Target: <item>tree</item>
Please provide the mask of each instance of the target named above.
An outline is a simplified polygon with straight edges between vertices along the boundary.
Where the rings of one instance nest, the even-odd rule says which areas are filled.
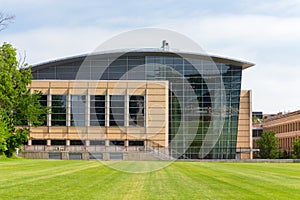
[[[40,117],[44,116],[48,109],[40,105],[39,100],[41,93],[37,91],[32,91],[26,87],[31,83],[31,68],[26,64],[23,65],[18,62],[16,56],[16,50],[10,44],[4,43],[0,48],[0,122],[0,154],[5,153],[8,157],[12,156],[16,149],[17,148],[21,148],[22,144],[27,141],[31,126],[39,125],[43,123],[43,119]]]
[[[300,158],[300,138],[298,138],[294,140],[293,145],[293,153],[295,157],[296,158]]]
[[[0,155],[1,157],[1,153],[5,152],[7,150],[7,146],[5,145],[7,145],[6,141],[8,137],[9,133],[9,131],[6,126],[6,123],[3,118],[1,114],[0,115]]]
[[[8,25],[10,23],[15,19],[15,16],[13,15],[6,15],[1,12],[0,13],[0,31],[4,30]]]
[[[279,154],[278,141],[276,137],[275,136],[276,133],[273,131],[266,131],[262,133],[261,138],[257,140],[257,143],[258,147],[260,150],[259,154],[261,158],[265,159],[268,158],[275,159],[273,158],[278,158]]]

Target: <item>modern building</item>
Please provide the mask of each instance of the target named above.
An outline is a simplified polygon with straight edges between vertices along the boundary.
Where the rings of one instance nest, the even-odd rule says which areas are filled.
[[[122,159],[127,160],[146,159],[252,159],[251,108],[251,91],[241,91],[242,71],[254,65],[251,63],[215,56],[161,49],[142,49],[127,51],[115,51],[95,53],[90,55],[83,55],[65,58],[39,64],[32,67],[33,82],[29,87],[33,90],[38,90],[44,92],[41,101],[42,105],[51,107],[51,113],[47,115],[43,126],[31,127],[30,138],[22,153],[24,157],[39,158],[84,159],[97,158],[107,160]]]

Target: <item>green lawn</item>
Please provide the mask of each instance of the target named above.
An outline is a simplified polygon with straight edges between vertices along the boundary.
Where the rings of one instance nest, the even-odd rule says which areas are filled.
[[[43,160],[7,159],[9,160],[0,160],[0,199],[114,199],[186,199],[184,200],[194,199],[300,199],[300,164],[292,163],[216,163],[194,162],[176,162],[160,170],[147,173],[127,173],[111,169],[100,162],[96,161],[65,161]],[[158,162],[144,162],[144,166],[156,164]],[[135,164],[128,162],[122,162],[115,165]]]

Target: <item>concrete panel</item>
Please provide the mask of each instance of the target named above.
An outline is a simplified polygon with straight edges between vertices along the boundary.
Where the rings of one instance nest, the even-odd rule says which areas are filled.
[[[67,88],[63,89],[59,89],[51,88],[50,93],[50,94],[63,95],[67,95],[68,93],[68,92]]]
[[[251,95],[251,91],[241,91],[239,112],[238,129],[237,143],[236,147],[237,149],[241,148],[246,149],[250,151],[252,148],[252,112]],[[252,152],[250,153],[244,152],[239,154],[240,158],[241,159],[252,159]]]
[[[106,93],[106,89],[98,88],[92,88],[94,89],[89,89],[88,92],[88,94],[93,95],[105,95]]]
[[[69,88],[84,88],[84,89],[88,88],[89,84],[89,82],[87,81],[69,81]]]
[[[50,81],[50,83],[49,87],[52,88],[68,88],[69,86],[69,81]]]
[[[147,83],[145,82],[135,82],[129,81],[127,84],[128,88],[131,89],[145,89],[147,87]]]

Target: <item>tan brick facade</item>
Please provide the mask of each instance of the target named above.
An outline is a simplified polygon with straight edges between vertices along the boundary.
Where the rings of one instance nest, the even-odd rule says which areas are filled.
[[[114,126],[89,126],[88,121],[85,126],[49,126],[31,127],[30,140],[49,140],[53,139],[74,140],[123,140],[127,141],[134,140],[141,140],[145,141],[149,140],[160,146],[167,146],[168,142],[168,86],[167,81],[33,81],[30,87],[32,91],[37,90],[41,91],[45,94],[50,95],[88,95],[92,94],[97,95],[145,95],[146,99],[145,115],[146,121],[146,125],[143,127],[136,127],[126,126],[122,127]],[[86,113],[87,117],[88,120],[89,113]],[[48,125],[50,120],[48,115]],[[67,125],[68,121],[71,120],[67,118]]]
[[[278,139],[279,143],[279,147],[280,149],[289,153],[292,152],[293,148],[293,142],[296,138],[300,138],[300,111],[297,111],[286,114],[280,114],[269,119],[264,120],[263,126],[265,131],[272,131],[276,132],[276,136]]]
[[[247,90],[249,91],[241,91],[240,100],[239,118],[238,125],[237,149],[237,152],[241,152],[240,153],[236,155],[240,156],[240,159],[252,159],[252,150],[251,152],[252,146],[252,128],[251,130],[252,122],[252,102],[251,91]]]
[[[67,117],[67,126],[51,126],[51,114],[48,115],[47,126],[31,127],[30,138],[28,144],[29,148],[34,140],[46,140],[48,148],[51,144],[51,140],[66,140],[66,146],[70,146],[70,140],[81,140],[85,141],[85,146],[89,147],[90,141],[97,140],[105,141],[105,145],[109,147],[109,141],[114,140],[120,140],[125,141],[124,146],[128,146],[128,141],[136,141],[134,140],[145,141],[144,146],[161,147],[167,147],[169,135],[169,112],[168,81],[90,81],[66,81],[34,80],[30,86],[33,91],[38,90],[49,96],[54,95],[86,95],[88,99],[88,95],[122,95],[126,96],[133,95],[145,95],[145,127],[121,126],[89,126],[89,113],[86,113],[86,126],[70,126],[70,117]],[[236,145],[237,151],[237,159],[252,159],[252,144],[251,115],[252,111],[251,98],[251,91],[241,91],[240,100],[237,143]],[[33,150],[51,151],[51,147],[47,149],[35,149]],[[71,115],[69,106],[67,107],[67,116]],[[66,104],[70,105],[70,99],[69,97]],[[89,111],[89,104],[87,104],[86,110]],[[164,152],[164,149],[159,150]],[[106,116],[106,122],[108,120]]]

